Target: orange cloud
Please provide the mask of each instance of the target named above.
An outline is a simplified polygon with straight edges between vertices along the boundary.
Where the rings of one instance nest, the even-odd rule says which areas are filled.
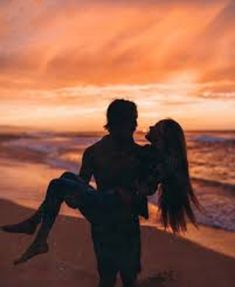
[[[28,3],[18,0],[15,8],[11,1],[11,7],[5,7],[5,21],[8,25],[8,37],[3,37],[3,47],[0,53],[0,75],[8,73],[23,79],[29,77],[33,84],[39,86],[48,84],[53,86],[71,84],[141,83],[161,81],[173,72],[191,69],[198,70],[202,78],[210,78],[204,75],[205,70],[208,75],[212,68],[210,64],[219,62],[224,53],[228,54],[232,53],[231,41],[235,39],[232,29],[235,17],[228,19],[230,29],[224,34],[222,39],[218,39],[218,33],[222,35],[221,29],[214,33],[220,23],[222,29],[227,22],[227,12],[234,14],[231,10],[232,2],[226,6],[227,1],[190,1],[190,5],[185,1],[162,1],[136,1],[122,1],[118,4],[111,1],[43,1],[33,1]],[[225,49],[217,50],[218,45]],[[232,71],[234,67],[226,67]],[[217,67],[220,75],[220,67]]]
[[[51,125],[57,115],[61,125],[82,115],[84,119],[79,128],[89,125],[93,120],[91,115],[94,111],[92,106],[95,101],[99,120],[94,128],[102,125],[104,111],[109,101],[116,97],[130,98],[139,104],[142,117],[141,124],[143,126],[161,116],[174,116],[187,123],[187,127],[200,127],[205,116],[201,114],[201,108],[206,104],[216,110],[210,110],[209,126],[214,124],[213,116],[221,110],[226,116],[223,126],[233,127],[232,114],[235,86],[234,48],[235,44],[235,2],[226,0],[197,0],[190,1],[180,0],[113,1],[109,0],[97,1],[53,0],[29,1],[20,0],[16,1],[0,1],[0,96],[2,105],[0,119],[5,123],[26,123],[31,117],[39,125]],[[155,111],[159,111],[157,117]]]

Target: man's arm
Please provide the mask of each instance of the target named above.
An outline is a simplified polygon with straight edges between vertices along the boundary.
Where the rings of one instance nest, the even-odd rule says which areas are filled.
[[[89,183],[93,174],[93,159],[92,152],[89,147],[88,149],[86,149],[84,153],[82,158],[82,162],[80,170],[79,175],[86,183]]]

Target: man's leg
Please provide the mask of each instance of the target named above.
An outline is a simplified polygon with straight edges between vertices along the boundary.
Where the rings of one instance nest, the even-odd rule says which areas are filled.
[[[100,275],[100,277],[98,287],[114,287],[116,282],[116,275],[117,275],[115,271],[113,274],[107,273],[109,274],[104,274]]]
[[[138,218],[135,218],[135,219],[124,227],[123,234],[123,241],[122,250],[123,258],[120,258],[121,264],[120,263],[121,268],[120,273],[122,281],[124,287],[136,287],[137,281],[137,276],[141,269],[141,246],[140,231],[140,227]]]
[[[115,286],[118,269],[117,263],[114,256],[113,255],[112,240],[110,237],[110,231],[108,228],[101,225],[91,225],[91,229],[93,245],[97,263],[97,269],[99,276],[99,282],[98,287],[113,287]]]
[[[136,287],[137,281],[137,271],[136,273],[128,272],[121,272],[121,277],[123,285],[123,287]]]

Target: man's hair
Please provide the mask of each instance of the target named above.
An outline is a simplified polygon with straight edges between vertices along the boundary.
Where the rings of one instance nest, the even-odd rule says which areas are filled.
[[[137,107],[135,103],[131,101],[122,99],[114,99],[116,100],[112,101],[108,107],[106,116],[107,118],[107,122],[105,126],[104,127],[109,131],[125,127],[125,124],[130,127],[130,125],[133,131],[136,129],[137,125],[137,118],[138,116]]]

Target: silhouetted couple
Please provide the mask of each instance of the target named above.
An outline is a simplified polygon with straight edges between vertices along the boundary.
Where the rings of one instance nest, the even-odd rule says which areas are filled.
[[[48,236],[58,214],[62,203],[66,202],[69,207],[80,210],[83,215],[91,224],[91,230],[97,262],[97,267],[100,278],[99,287],[111,287],[115,285],[116,277],[119,272],[124,286],[129,287],[135,286],[138,274],[141,269],[141,249],[139,215],[148,218],[147,196],[154,194],[158,189],[159,197],[158,204],[160,211],[161,220],[165,228],[170,227],[174,233],[186,229],[186,216],[196,226],[195,218],[190,203],[200,206],[193,192],[189,176],[187,154],[184,133],[179,124],[171,119],[164,119],[151,126],[146,136],[150,144],[141,146],[134,142],[133,135],[137,126],[137,108],[134,102],[121,99],[117,99],[110,104],[107,111],[107,123],[105,127],[108,132],[102,139],[85,150],[79,175],[69,172],[63,173],[60,178],[51,180],[48,187],[44,201],[35,213],[29,218],[18,224],[3,226],[2,230],[9,232],[33,234],[39,226],[39,228],[33,242],[21,257],[14,262],[20,264],[37,255],[48,251]],[[97,190],[88,185],[93,175],[97,185]]]

